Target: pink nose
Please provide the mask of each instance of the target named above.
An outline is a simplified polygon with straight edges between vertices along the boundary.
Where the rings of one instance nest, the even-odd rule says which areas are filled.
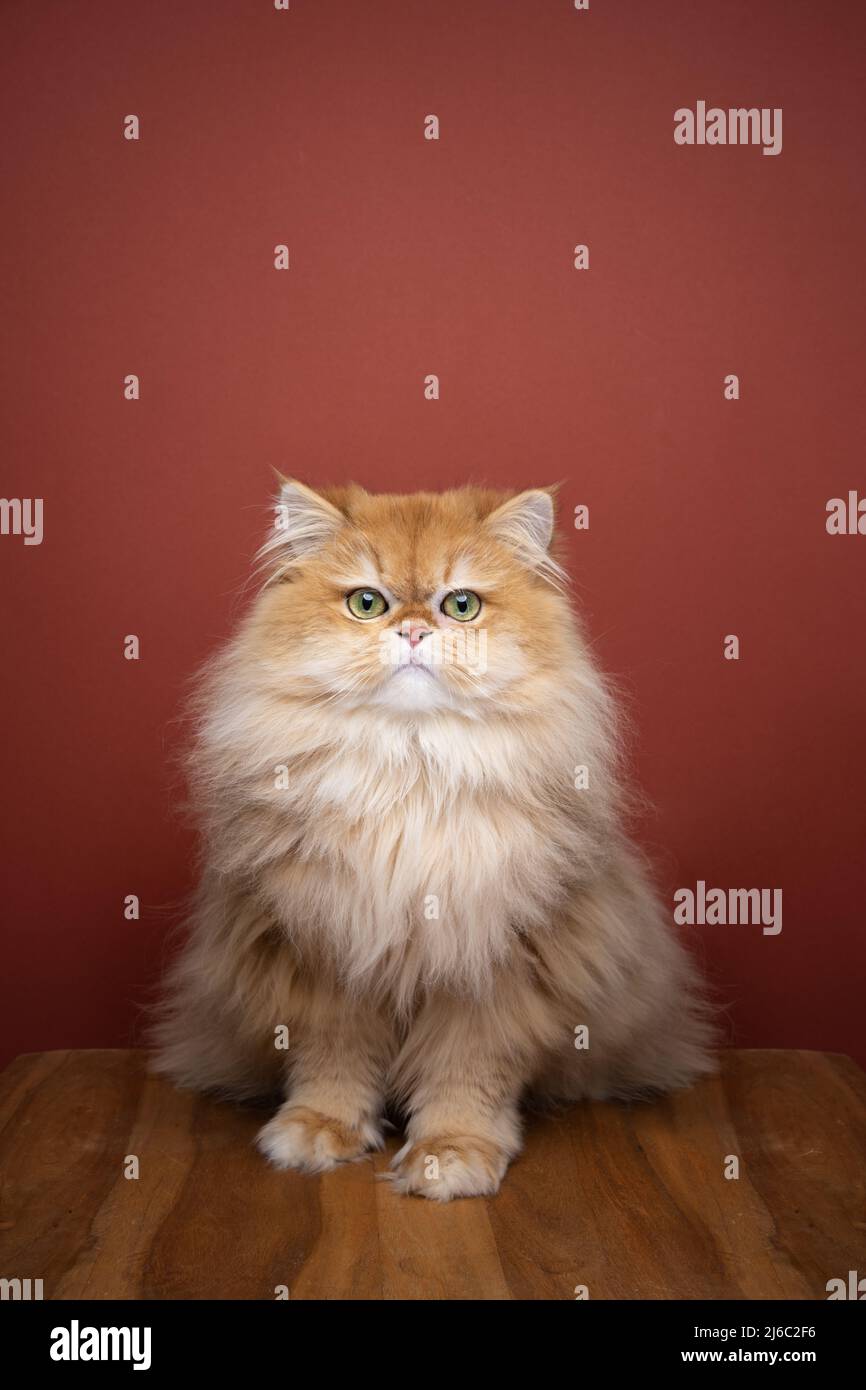
[[[407,622],[402,625],[400,632],[402,636],[408,639],[411,648],[415,648],[421,641],[425,637],[431,635],[431,629],[423,623]]]

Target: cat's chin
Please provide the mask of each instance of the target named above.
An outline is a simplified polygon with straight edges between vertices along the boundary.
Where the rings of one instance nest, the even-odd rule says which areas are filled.
[[[407,665],[395,670],[377,691],[377,703],[396,710],[413,711],[436,710],[452,704],[448,694],[437,676],[424,667]]]

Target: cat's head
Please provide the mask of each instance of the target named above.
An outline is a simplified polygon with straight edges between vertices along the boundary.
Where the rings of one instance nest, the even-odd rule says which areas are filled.
[[[482,718],[492,705],[529,708],[544,699],[545,687],[563,679],[563,664],[574,650],[574,627],[568,603],[560,591],[563,573],[549,551],[555,525],[552,492],[540,488],[515,495],[469,487],[437,494],[373,495],[356,486],[316,492],[298,482],[286,481],[276,502],[274,527],[260,554],[267,578],[251,621],[256,651],[288,693],[354,707],[373,705],[412,715],[447,709]]]

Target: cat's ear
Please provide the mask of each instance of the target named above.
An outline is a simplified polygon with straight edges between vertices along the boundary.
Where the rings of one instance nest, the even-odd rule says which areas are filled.
[[[552,584],[561,585],[567,577],[559,564],[549,552],[554,533],[555,514],[552,489],[530,489],[508,500],[489,515],[485,523],[489,531],[512,549],[524,564]]]
[[[259,560],[262,568],[272,571],[271,580],[282,576],[284,572],[327,544],[346,523],[346,516],[323,496],[296,480],[280,478],[280,490],[274,505],[274,519],[270,534],[259,552]]]

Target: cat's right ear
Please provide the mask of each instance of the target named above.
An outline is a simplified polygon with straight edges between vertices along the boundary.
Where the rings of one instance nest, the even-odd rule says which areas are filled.
[[[346,522],[346,517],[332,503],[309,487],[295,480],[280,477],[280,490],[274,506],[274,519],[271,532],[258,554],[261,568],[271,571],[268,582],[272,582],[311,554],[325,546]]]

